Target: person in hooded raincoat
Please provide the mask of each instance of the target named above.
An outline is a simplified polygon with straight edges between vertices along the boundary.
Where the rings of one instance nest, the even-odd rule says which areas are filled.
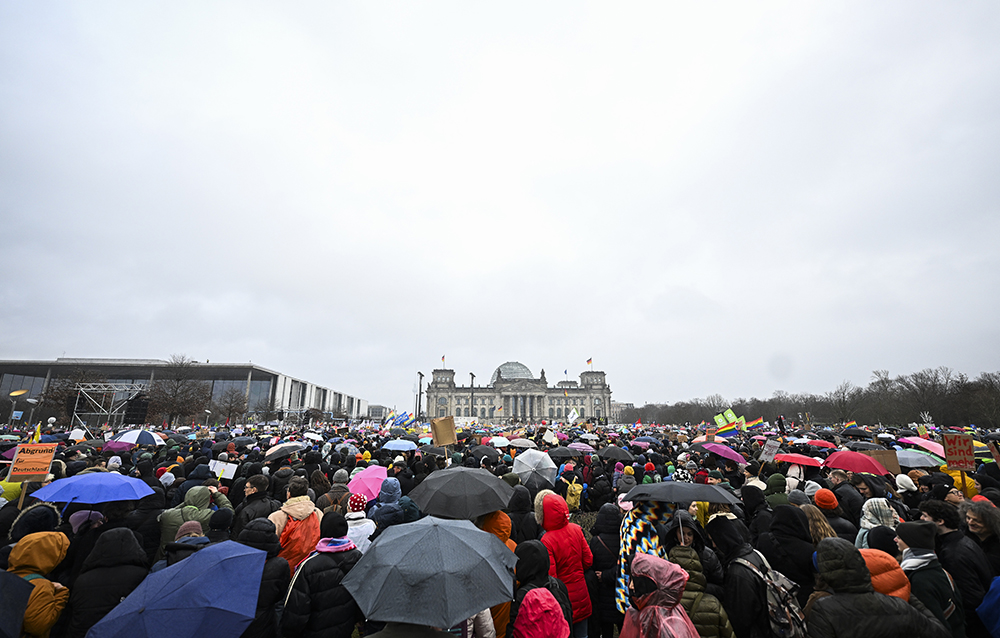
[[[690,546],[698,553],[702,571],[707,581],[707,591],[717,597],[722,596],[725,574],[717,554],[707,545],[703,529],[687,511],[678,509],[665,525],[657,525],[657,529],[660,535],[660,544],[669,555],[669,550],[677,546]]]
[[[795,506],[782,505],[775,508],[770,528],[767,532],[761,534],[756,547],[767,560],[771,568],[779,572],[800,586],[796,594],[800,605],[805,605],[814,588],[814,571],[812,559],[815,549],[809,529],[808,518],[802,510]]]
[[[57,582],[52,582],[45,578],[64,558],[69,548],[70,541],[62,532],[38,532],[23,537],[11,551],[8,571],[29,581],[33,588],[25,612],[21,636],[28,638],[48,638],[50,630],[59,618],[70,597],[70,590]]]
[[[535,518],[531,494],[527,487],[517,484],[508,504],[508,512],[512,525],[512,534],[511,539],[517,544],[530,540],[538,540],[541,536],[542,531]]]
[[[620,550],[620,532],[622,513],[616,504],[606,503],[598,511],[595,523],[590,529],[591,535],[590,547],[593,557],[594,578],[590,590],[593,612],[590,621],[589,638],[612,638],[616,625],[620,632],[624,617],[617,609],[615,603],[615,584],[617,577],[617,566]]]
[[[680,566],[658,557],[639,553],[632,560],[629,592],[632,605],[626,615],[620,638],[701,638],[681,604],[682,595],[689,576]]]
[[[210,529],[209,522],[214,511],[210,508],[213,502],[220,508],[233,509],[227,497],[214,487],[202,486],[195,486],[188,490],[185,496],[183,505],[163,511],[159,517],[161,528],[160,545],[157,554],[157,558],[163,558],[166,544],[174,541],[178,530],[184,522],[195,521],[200,523],[205,534]]]
[[[687,572],[688,578],[682,598],[682,605],[702,638],[734,638],[734,633],[726,611],[717,597],[706,591],[707,582],[698,552],[692,546],[676,545],[670,549],[668,555],[671,562],[677,564]]]
[[[513,638],[567,638],[570,634],[570,629],[559,604],[550,591],[545,588],[535,588],[527,592],[521,603],[521,610],[513,627],[512,634]]]
[[[549,574],[549,552],[541,541],[529,540],[517,545],[515,553],[518,559],[515,568],[515,595],[510,607],[510,617],[506,633],[507,638],[511,638],[520,609],[520,605],[530,591],[536,588],[545,588],[552,594],[562,610],[568,628],[572,626],[573,612],[568,593],[564,583]]]
[[[476,524],[481,529],[494,535],[514,553],[517,545],[510,539],[511,523],[510,518],[503,511],[495,511],[480,517]],[[490,611],[493,621],[495,631],[497,636],[505,636],[507,631],[507,624],[509,620],[511,602],[507,601],[491,607]]]
[[[541,541],[550,552],[550,574],[557,577],[566,584],[573,609],[573,636],[587,636],[587,620],[593,611],[583,571],[592,566],[593,557],[582,530],[578,525],[569,522],[569,511],[566,500],[549,490],[541,490],[535,498],[535,507],[536,518],[546,532]]]

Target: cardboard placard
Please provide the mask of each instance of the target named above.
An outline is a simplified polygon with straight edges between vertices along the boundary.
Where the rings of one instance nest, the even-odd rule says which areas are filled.
[[[995,462],[1000,466],[1000,444],[999,446],[996,440],[985,442]]]
[[[880,462],[886,469],[894,475],[900,474],[901,470],[898,462],[898,458],[894,450],[859,450],[861,453],[869,456]]]
[[[48,473],[56,449],[57,443],[47,443],[43,444],[19,444],[13,458],[10,470],[6,481],[11,483],[29,481],[39,481],[44,480]]]
[[[717,427],[709,427],[706,431],[706,442],[714,442],[717,431]]]
[[[457,443],[456,431],[454,418],[451,415],[446,417],[432,419],[431,424],[431,429],[434,446],[440,446],[453,445]]]
[[[949,469],[954,470],[975,471],[976,467],[972,436],[964,434],[944,434],[942,436],[945,449],[947,465]]]
[[[929,437],[927,431],[926,425],[918,425],[916,429],[920,438],[928,439]]]
[[[775,439],[770,439],[765,442],[763,450],[759,459],[761,463],[768,463],[773,461],[777,453],[781,443]]]
[[[224,462],[216,460],[210,460],[209,465],[210,469],[215,476],[220,480],[225,479],[233,479],[239,466],[238,464]]]

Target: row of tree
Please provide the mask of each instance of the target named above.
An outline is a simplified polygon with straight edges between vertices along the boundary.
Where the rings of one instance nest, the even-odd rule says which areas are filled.
[[[789,422],[803,423],[807,420],[814,425],[840,424],[853,420],[860,425],[901,425],[924,422],[924,412],[938,425],[976,426],[982,428],[1000,428],[1000,372],[983,373],[974,379],[944,366],[894,377],[885,370],[875,370],[866,386],[862,387],[846,381],[825,394],[792,394],[778,390],[768,399],[740,398],[729,400],[719,395],[672,404],[651,404],[623,412],[621,420],[677,424],[711,422],[714,416],[731,407],[738,414],[754,419],[760,416],[773,423],[780,414]]]

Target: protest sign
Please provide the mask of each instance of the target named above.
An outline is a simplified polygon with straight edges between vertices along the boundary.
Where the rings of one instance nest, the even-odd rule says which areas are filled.
[[[929,438],[927,431],[926,425],[918,425],[917,428],[918,435],[922,438],[927,439]]]
[[[717,427],[711,427],[706,430],[706,442],[714,442],[717,431]]]
[[[780,446],[780,442],[775,439],[768,439],[766,442],[760,457],[761,463],[767,463],[773,461]]]
[[[11,483],[29,481],[42,481],[48,473],[55,451],[57,444],[53,443],[45,444],[21,444],[17,446],[17,451],[12,461],[10,472],[6,480]]]
[[[995,440],[986,442],[989,450],[994,460],[1000,468],[1000,446]]]
[[[945,434],[942,436],[945,449],[947,466],[952,470],[975,471],[976,467],[974,453],[972,436],[964,434]]]
[[[863,454],[867,455],[878,461],[889,471],[896,475],[900,474],[901,470],[898,462],[898,458],[894,450],[858,450]]]
[[[457,443],[457,438],[455,426],[455,419],[451,416],[438,418],[431,420],[431,427],[433,442],[435,446],[440,446],[453,445]]]
[[[220,480],[225,479],[230,479],[234,478],[239,465],[216,460],[210,460],[209,465],[210,469],[215,476]]]

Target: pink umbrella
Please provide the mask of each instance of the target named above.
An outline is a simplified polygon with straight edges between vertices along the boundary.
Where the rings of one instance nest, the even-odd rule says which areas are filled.
[[[746,464],[747,460],[737,452],[727,447],[727,446],[715,443],[705,443],[701,445],[705,449],[722,457],[740,464]]]
[[[377,499],[381,488],[382,483],[387,477],[387,468],[380,466],[369,466],[356,475],[349,483],[348,487],[351,492],[363,494],[371,501]]]
[[[630,442],[630,446],[631,445],[640,447],[644,449],[648,448],[650,445],[650,443],[643,441],[634,440]]]
[[[818,447],[829,448],[834,448],[837,446],[830,442],[824,440],[816,439],[811,439],[806,444]]]
[[[577,450],[589,454],[595,451],[593,447],[585,443],[579,442],[575,442],[568,445],[567,447],[571,449]]]
[[[786,454],[778,454],[775,456],[775,460],[781,462],[788,462],[794,464],[806,466],[821,467],[823,463],[821,459],[793,453]]]
[[[569,436],[561,432],[557,432],[556,435],[559,440],[568,440]]]
[[[116,441],[109,441],[103,444],[103,448],[105,451],[120,452],[125,452],[130,450],[134,447],[134,444],[124,442]]]
[[[753,440],[758,441],[766,441],[767,437],[760,435],[756,435],[750,438]]]
[[[944,447],[940,443],[917,437],[908,437],[904,438],[900,438],[898,442],[907,443],[918,446],[942,458],[945,458],[945,452]]]

